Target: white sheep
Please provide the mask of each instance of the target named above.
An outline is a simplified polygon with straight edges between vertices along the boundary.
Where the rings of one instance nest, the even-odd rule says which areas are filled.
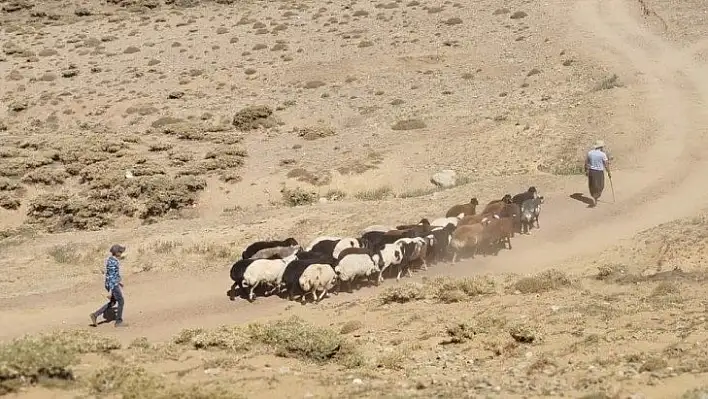
[[[301,297],[302,302],[305,302],[307,293],[311,294],[314,301],[319,301],[324,298],[328,291],[334,288],[337,278],[335,271],[330,265],[317,263],[308,266],[299,278],[299,284],[303,291],[303,295]],[[318,296],[316,291],[321,291],[321,294]]]
[[[249,299],[251,302],[254,298],[254,289],[261,284],[266,284],[274,287],[266,294],[270,294],[279,288],[278,280],[287,264],[285,259],[258,259],[248,266],[244,273],[242,284],[243,288],[250,286]],[[294,257],[292,254],[288,259]]]
[[[353,254],[348,254],[341,259],[335,269],[338,279],[342,282],[346,282],[351,293],[352,282],[360,277],[365,277],[369,278],[373,274],[380,272],[377,262],[379,258],[377,254],[375,259],[371,256],[367,254]],[[377,277],[377,283],[380,281]]]

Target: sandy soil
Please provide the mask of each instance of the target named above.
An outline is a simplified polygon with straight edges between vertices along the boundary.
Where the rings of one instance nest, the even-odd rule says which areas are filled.
[[[0,111],[0,339],[53,331],[73,330],[78,358],[68,361],[77,381],[22,384],[10,397],[65,397],[104,393],[127,397],[234,397],[234,391],[246,397],[400,397],[497,396],[678,397],[705,384],[705,253],[708,98],[706,16],[699,2],[585,0],[536,3],[483,1],[472,4],[427,1],[335,4],[322,2],[115,1],[58,7],[52,3],[3,1],[0,65],[3,107]],[[513,250],[452,265],[440,264],[403,282],[389,281],[302,307],[279,298],[259,298],[253,303],[227,300],[229,266],[250,241],[291,236],[306,242],[318,235],[352,235],[369,224],[400,224],[443,215],[447,208],[475,196],[483,202],[525,190],[532,184],[546,197],[538,231],[513,239]],[[124,267],[127,329],[87,328],[87,314],[103,302],[101,267],[108,247],[116,241],[128,246]],[[597,209],[568,197],[587,188],[578,168],[583,154],[597,137],[605,140],[614,159],[614,197],[609,185]],[[49,340],[20,351],[10,342],[1,347],[0,361],[68,344]],[[438,191],[429,182],[432,173],[453,168],[461,178],[458,187]],[[123,374],[103,375],[100,369],[120,359]]]

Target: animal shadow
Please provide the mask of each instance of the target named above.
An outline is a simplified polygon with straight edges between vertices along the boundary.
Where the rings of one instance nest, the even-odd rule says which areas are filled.
[[[569,196],[569,197],[577,201],[584,203],[589,207],[593,207],[593,201],[591,198],[587,197],[581,193],[574,193]]]

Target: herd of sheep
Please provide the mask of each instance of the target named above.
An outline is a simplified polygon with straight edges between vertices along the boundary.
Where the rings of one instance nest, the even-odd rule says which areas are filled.
[[[363,280],[374,281],[377,286],[388,272],[395,272],[397,281],[405,273],[412,277],[411,268],[415,266],[427,271],[428,264],[446,260],[455,263],[461,254],[468,253],[472,258],[476,254],[496,254],[503,248],[511,249],[511,239],[515,233],[528,234],[532,227],[540,227],[538,220],[544,197],[538,194],[536,188],[532,186],[528,190],[513,197],[509,194],[488,203],[480,214],[475,211],[480,202],[472,197],[469,203],[451,206],[444,217],[430,221],[424,218],[419,223],[394,227],[376,225],[365,228],[359,238],[339,237],[318,237],[303,248],[293,237],[280,241],[259,241],[248,246],[242,253],[242,259],[231,265],[230,276],[234,283],[229,291],[229,297],[233,300],[236,294],[246,295],[251,302],[255,298],[254,290],[258,287],[268,288],[266,295],[286,292],[290,301],[297,295],[304,304],[309,293],[314,301],[320,300],[336,288],[340,289],[344,286],[351,292],[353,283]]]

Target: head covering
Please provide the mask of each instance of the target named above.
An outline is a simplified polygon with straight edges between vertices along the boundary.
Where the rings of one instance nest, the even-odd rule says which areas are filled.
[[[121,253],[125,252],[126,247],[116,244],[114,244],[110,249],[110,253],[113,254]]]
[[[594,144],[593,148],[596,149],[600,148],[605,146],[605,144],[603,140],[597,140]]]

